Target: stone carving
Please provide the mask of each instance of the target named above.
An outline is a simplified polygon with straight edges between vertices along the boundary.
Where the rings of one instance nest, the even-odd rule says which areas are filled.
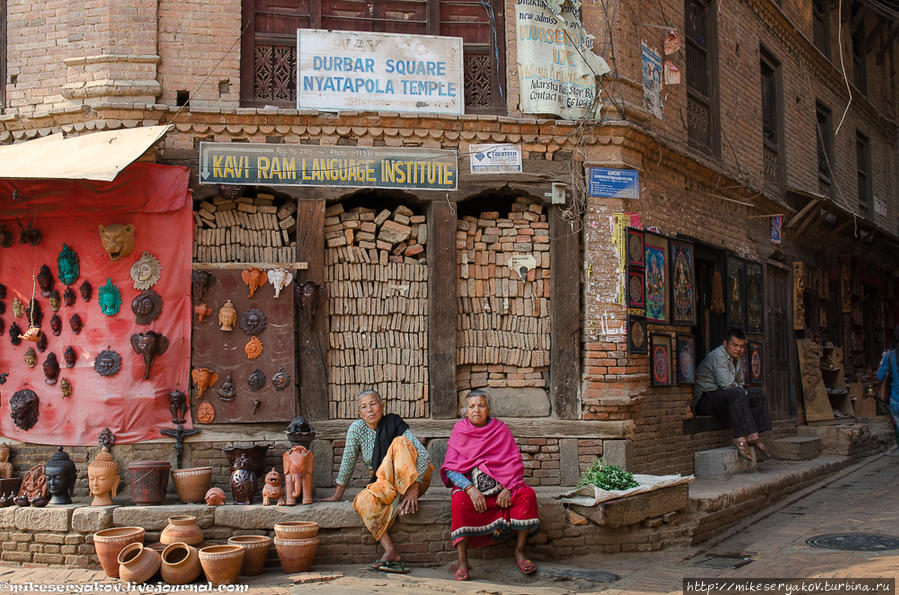
[[[113,504],[112,497],[116,496],[120,478],[118,466],[105,446],[88,466],[88,480],[90,492],[94,497],[90,506],[107,506]]]
[[[0,478],[5,479],[11,478],[13,473],[13,465],[8,461],[11,453],[10,446],[4,443],[0,445]]]
[[[145,290],[156,285],[161,277],[161,265],[158,259],[150,253],[145,251],[140,258],[132,266],[130,270],[130,275],[133,281],[134,289],[139,290]]]
[[[79,291],[84,302],[89,302],[92,296],[92,287],[89,281],[85,280],[79,287]]]
[[[111,278],[108,278],[106,284],[102,286],[98,289],[98,303],[102,313],[108,316],[112,316],[118,313],[121,306],[121,291],[111,282]]]
[[[245,346],[244,350],[248,358],[252,360],[258,358],[262,353],[264,348],[262,343],[257,336],[253,336],[248,342]]]
[[[284,493],[281,476],[274,467],[266,474],[262,494],[262,503],[264,507],[276,502],[278,506],[285,505]]]
[[[267,277],[274,289],[274,298],[278,300],[281,290],[290,285],[293,279],[293,274],[284,268],[275,268],[277,269],[272,269],[267,272]]]
[[[223,401],[229,402],[234,400],[236,393],[236,387],[230,371],[224,380],[221,388],[217,391],[219,398]]]
[[[74,305],[76,298],[74,290],[69,286],[67,286],[63,293],[63,301],[66,307],[70,307]]]
[[[45,378],[45,383],[49,385],[53,385],[57,384],[60,367],[54,352],[50,352],[42,365]]]
[[[206,389],[216,383],[218,379],[218,374],[207,368],[194,368],[191,373],[192,378],[198,390],[197,398],[203,398],[203,395]]]
[[[290,382],[290,376],[282,366],[277,373],[272,376],[272,384],[276,390],[282,391],[289,386]]]
[[[169,344],[168,338],[157,332],[151,330],[143,333],[135,334],[130,337],[132,347],[137,354],[142,356],[145,366],[145,374],[144,379],[149,379],[150,371],[152,365],[155,358],[165,353]]]
[[[23,389],[13,394],[9,402],[10,404],[11,416],[16,426],[25,431],[30,429],[37,423],[39,412],[39,397],[35,392],[29,389]]]
[[[112,261],[118,261],[124,256],[128,256],[135,248],[134,224],[120,224],[116,223],[108,226],[98,225],[102,245]]]
[[[53,290],[48,298],[49,303],[51,311],[56,312],[60,309],[61,299],[57,290]]]
[[[49,268],[46,264],[43,264],[40,269],[36,277],[37,284],[41,290],[41,295],[44,297],[49,297],[53,289],[55,281]]]
[[[248,335],[255,335],[257,336],[265,330],[266,326],[266,316],[262,311],[256,308],[252,308],[241,314],[239,324],[240,328]]]
[[[75,282],[80,275],[79,260],[77,255],[67,244],[63,243],[62,248],[58,256],[57,261],[58,268],[57,269],[58,277],[63,284],[68,286]]]
[[[218,317],[220,325],[220,330],[225,331],[232,331],[237,317],[237,313],[230,299],[228,300],[219,311]]]
[[[31,502],[38,501],[38,506],[40,506],[40,501],[43,500],[45,504],[48,500],[48,493],[47,489],[44,464],[38,464],[31,467],[24,476],[21,483],[18,494],[19,498],[24,498],[21,504],[18,499],[16,503],[25,507]]]
[[[62,324],[61,320],[57,314],[54,314],[50,320],[50,325],[51,331],[54,336],[59,336],[61,333]]]
[[[172,416],[172,423],[177,425],[185,423],[188,409],[187,404],[187,397],[181,390],[172,390],[169,395],[169,409]]]
[[[137,324],[145,325],[149,324],[160,316],[163,304],[161,296],[153,289],[146,289],[136,296],[133,300],[131,306],[132,311],[135,315]]]
[[[213,422],[215,417],[215,412],[214,408],[209,401],[202,401],[197,407],[197,420],[199,423],[208,424]]]
[[[251,390],[251,391],[255,392],[263,388],[266,382],[266,378],[263,372],[257,368],[252,372],[248,378],[248,384]]]
[[[70,344],[64,352],[64,360],[66,368],[73,368],[77,360],[77,354]]]
[[[29,347],[26,351],[24,355],[24,360],[26,364],[29,368],[34,368],[37,363],[37,355],[33,347]]]
[[[70,326],[74,334],[77,335],[81,332],[82,326],[82,322],[80,316],[76,313],[71,316],[70,321]]]
[[[193,297],[197,300],[201,300],[210,287],[215,284],[216,279],[214,275],[207,271],[200,270],[192,272],[192,279]]]
[[[313,452],[302,446],[293,446],[283,454],[282,459],[285,475],[285,492],[287,505],[295,505],[302,496],[302,504],[310,504],[312,500],[312,478],[314,462]]]
[[[202,324],[204,320],[212,311],[204,302],[194,307],[194,312],[197,314],[199,323]]]
[[[76,466],[60,445],[45,466],[45,474],[48,491],[51,497],[50,504],[59,505],[71,504],[74,491],[76,476]]]
[[[251,504],[255,495],[256,483],[256,475],[252,469],[250,460],[245,453],[241,453],[232,465],[231,470],[230,483],[235,504]]]
[[[93,363],[93,367],[97,373],[103,376],[113,376],[121,369],[121,357],[115,350],[107,349],[100,352]]]
[[[71,396],[73,388],[70,382],[66,378],[62,378],[60,382],[60,388],[63,398],[67,398]]]
[[[253,268],[242,271],[241,275],[243,282],[249,287],[249,297],[252,298],[256,290],[266,283],[267,277],[263,271],[257,267],[253,267]]]

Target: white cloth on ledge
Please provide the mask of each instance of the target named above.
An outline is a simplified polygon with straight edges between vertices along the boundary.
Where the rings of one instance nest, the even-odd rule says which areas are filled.
[[[605,490],[591,484],[560,494],[556,498],[567,504],[576,504],[586,506],[595,506],[604,502],[689,482],[694,479],[694,475],[682,476],[678,474],[661,476],[634,474],[633,477],[639,486],[623,490]]]

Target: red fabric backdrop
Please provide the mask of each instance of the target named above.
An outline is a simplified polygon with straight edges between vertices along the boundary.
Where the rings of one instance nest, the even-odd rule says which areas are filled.
[[[0,389],[0,435],[27,442],[59,445],[96,445],[98,436],[107,426],[115,434],[117,443],[130,443],[160,437],[159,428],[172,426],[167,397],[171,389],[189,390],[191,302],[190,292],[192,217],[187,168],[135,162],[111,182],[14,180],[0,182],[0,223],[15,234],[16,241],[10,248],[0,248],[0,282],[7,287],[6,312],[1,315],[6,327],[0,341],[0,372],[10,372],[7,381]],[[27,315],[16,319],[11,309],[14,296],[27,305],[32,296],[32,277],[44,263],[50,268],[60,297],[66,288],[57,278],[57,257],[65,242],[79,257],[80,277],[71,285],[78,298],[72,307],[61,306],[62,333],[55,337],[50,331],[51,311],[48,298],[42,297],[38,288],[36,296],[44,315],[42,325],[48,339],[48,350],[38,354],[38,365],[31,370],[25,365],[24,352],[35,343],[11,344],[8,329],[14,319],[24,331],[28,326]],[[163,271],[155,289],[164,300],[161,315],[149,325],[138,325],[131,310],[132,299],[141,292],[134,289],[129,268],[146,250],[159,259]],[[102,247],[97,225],[135,224],[135,251],[114,263]],[[28,432],[16,427],[10,417],[9,396],[27,386],[41,398],[38,422]],[[149,380],[144,380],[144,360],[130,347],[130,335],[149,330],[160,332],[170,340],[168,350],[154,361]],[[122,304],[119,313],[110,317],[100,312],[97,291],[109,278],[121,290]],[[41,364],[54,351],[61,367],[59,378],[67,378],[74,388],[71,396],[63,399],[59,385],[47,386]],[[122,370],[112,377],[102,377],[91,367],[98,353],[110,347],[122,356]],[[38,247],[18,243],[17,217],[26,225],[36,211],[35,227],[44,234]],[[63,353],[70,344],[79,356],[75,368],[65,368]],[[90,302],[83,302],[77,289],[86,278],[94,290]],[[73,334],[68,319],[77,312],[84,324],[80,335]],[[13,188],[18,192],[19,200],[11,200]]]

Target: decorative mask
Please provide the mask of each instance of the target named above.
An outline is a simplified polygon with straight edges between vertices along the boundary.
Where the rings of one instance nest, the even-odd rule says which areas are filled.
[[[99,435],[98,438],[98,442],[101,447],[107,451],[111,449],[115,442],[115,436],[107,426]]]
[[[279,371],[273,375],[272,380],[272,384],[276,390],[283,390],[289,386],[290,380],[290,376],[282,366]]]
[[[35,392],[29,389],[24,389],[15,393],[10,399],[10,404],[11,416],[16,426],[26,431],[34,426],[38,419],[39,409],[39,397]]]
[[[202,270],[192,271],[192,278],[193,298],[200,301],[204,296],[206,292],[211,286],[215,284],[216,278],[212,273]]]
[[[79,265],[79,260],[77,255],[67,244],[63,243],[63,247],[57,258],[58,270],[58,276],[61,282],[65,285],[70,285],[76,281],[80,274]]]
[[[12,345],[16,346],[20,344],[22,340],[20,336],[22,332],[20,328],[14,320],[10,325],[8,332]]]
[[[40,326],[43,318],[43,313],[39,304],[35,299],[31,299],[25,311],[26,317],[31,323],[33,325]]]
[[[191,373],[192,378],[198,390],[197,398],[202,398],[206,389],[216,383],[218,379],[218,374],[207,368],[194,368]]]
[[[70,344],[64,352],[64,358],[65,364],[67,368],[73,368],[77,360],[77,354]]]
[[[204,302],[194,307],[194,311],[198,316],[199,322],[201,325],[205,317],[212,313],[212,311]]]
[[[185,417],[188,410],[187,405],[187,397],[181,390],[172,390],[169,395],[169,409],[172,416],[172,423],[177,424],[181,424],[185,423]]]
[[[74,305],[76,298],[75,294],[71,287],[67,286],[63,293],[63,302],[65,303],[66,307],[70,307]]]
[[[65,398],[70,397],[72,393],[72,385],[67,379],[63,378],[60,382],[60,388],[62,393],[62,397]]]
[[[161,274],[161,266],[159,260],[150,253],[145,251],[140,258],[132,266],[130,270],[130,275],[136,290],[144,290],[154,286],[159,281]]]
[[[54,385],[57,383],[59,371],[60,369],[58,361],[54,353],[50,352],[42,365],[45,376],[45,383],[49,385]]]
[[[0,227],[0,246],[7,248],[11,246],[14,241],[13,234],[4,225]]]
[[[118,261],[121,257],[129,255],[134,249],[135,245],[134,228],[133,224],[113,224],[108,226],[98,225],[102,245],[109,255],[112,261]]]
[[[325,298],[327,293],[324,287],[315,283],[311,280],[307,280],[301,284],[297,283],[294,287],[294,294],[295,300],[303,309],[308,325],[312,327],[314,318],[317,308],[321,301]]]
[[[266,326],[266,316],[262,311],[256,308],[253,308],[241,314],[239,324],[241,329],[248,335],[258,335],[262,333]]]
[[[85,280],[79,287],[79,291],[84,302],[89,302],[91,298],[92,294],[92,287],[89,281]]]
[[[265,272],[257,267],[253,267],[253,268],[242,271],[241,276],[244,282],[248,287],[250,292],[248,297],[252,298],[256,290],[257,289],[266,283],[267,278]]]
[[[80,317],[77,313],[72,315],[70,319],[70,326],[74,334],[77,335],[81,332],[82,326],[82,322]]]
[[[133,299],[131,306],[132,311],[135,315],[137,324],[146,325],[158,318],[161,313],[162,307],[162,298],[154,289],[148,289],[143,291]]]
[[[34,348],[29,347],[27,351],[25,352],[24,357],[26,364],[29,368],[35,368],[37,361],[37,355]]]
[[[41,267],[39,272],[36,277],[36,280],[41,291],[41,295],[48,298],[53,289],[54,283],[54,279],[50,270],[45,263]]]
[[[20,230],[20,237],[19,242],[22,244],[29,244],[33,246],[36,246],[40,244],[42,240],[42,233],[37,229],[33,229],[34,220],[32,219],[27,228],[22,226],[21,222],[17,219]]]
[[[121,305],[121,294],[118,288],[111,283],[111,278],[107,278],[107,283],[99,288],[98,293],[98,303],[103,314],[110,316],[117,314]]]
[[[25,310],[25,306],[18,297],[15,297],[13,301],[12,306],[13,313],[16,318],[23,317]]]
[[[53,336],[59,336],[61,332],[61,327],[62,325],[61,320],[57,314],[54,314],[50,320],[50,326]]]
[[[282,268],[278,268],[276,269],[272,269],[267,272],[267,276],[268,280],[272,285],[274,289],[274,298],[279,298],[282,289],[290,285],[293,280],[293,274],[286,269]]]
[[[145,364],[145,374],[144,379],[148,379],[152,364],[156,357],[162,355],[167,349],[169,342],[167,338],[159,333],[151,330],[139,334],[135,334],[130,337],[130,341],[135,353],[142,356]]]
[[[222,307],[219,312],[218,317],[220,325],[220,330],[225,331],[232,331],[237,317],[237,313],[233,306],[231,300],[228,300]]]
[[[221,388],[217,392],[219,398],[223,401],[229,402],[234,400],[236,392],[235,389],[235,384],[233,381],[232,374],[229,372],[224,381]]]
[[[47,336],[45,333],[41,333],[36,343],[36,347],[39,352],[42,353],[47,349]],[[31,330],[33,329],[29,329],[29,331]]]
[[[202,401],[197,407],[197,420],[199,423],[208,424],[213,422],[215,417],[215,412],[214,408],[209,401]]]
[[[257,368],[250,375],[248,378],[248,384],[251,390],[251,391],[255,392],[263,388],[266,382],[266,378],[263,372]]]
[[[248,359],[256,359],[262,354],[263,350],[263,345],[258,337],[253,336],[250,340],[245,346],[244,350],[247,355]]]
[[[58,291],[54,290],[51,293],[48,299],[50,307],[53,312],[58,312],[60,308],[61,303],[61,299]]]
[[[100,352],[94,362],[93,367],[97,373],[103,376],[113,376],[121,369],[121,357],[116,351],[109,349]]]

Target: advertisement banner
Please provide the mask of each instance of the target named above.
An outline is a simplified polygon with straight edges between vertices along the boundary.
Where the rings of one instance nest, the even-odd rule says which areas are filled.
[[[510,173],[520,173],[522,169],[521,146],[517,144],[471,144],[469,148],[470,170],[472,174]]]
[[[587,181],[588,191],[588,196],[593,197],[618,198],[639,199],[639,174],[638,170],[632,170],[597,167],[588,167],[588,177]]]
[[[643,107],[649,111],[659,119],[663,119],[661,90],[662,86],[662,61],[661,57],[656,50],[648,46],[644,42],[641,46],[643,94]]]

